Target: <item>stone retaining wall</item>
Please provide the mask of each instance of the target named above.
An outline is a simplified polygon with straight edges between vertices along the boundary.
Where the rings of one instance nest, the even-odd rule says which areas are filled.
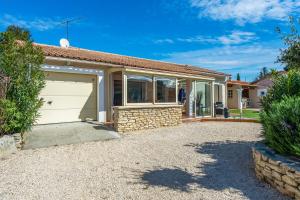
[[[17,150],[14,138],[12,136],[4,135],[5,136],[0,137],[0,158],[4,157],[8,155],[17,151]]]
[[[296,199],[300,199],[300,162],[296,160],[287,158],[277,154],[272,150],[263,144],[259,143],[258,142],[252,150],[254,161],[255,167],[255,171],[257,178],[268,183],[274,187],[282,193]]]
[[[1,137],[0,138],[0,158],[7,156],[12,153],[15,153],[19,148],[19,151],[22,147],[22,138],[20,133],[16,133],[12,135],[5,135]]]
[[[14,138],[16,148],[19,149],[23,148],[22,147],[23,140],[22,139],[21,133],[16,133],[11,136]]]
[[[164,105],[162,106],[154,105],[152,106],[134,106],[136,107],[131,106],[125,107],[126,106],[118,107],[114,107],[114,126],[117,132],[126,132],[145,129],[149,129],[168,126],[172,126],[179,125],[182,121],[182,106],[178,105]]]

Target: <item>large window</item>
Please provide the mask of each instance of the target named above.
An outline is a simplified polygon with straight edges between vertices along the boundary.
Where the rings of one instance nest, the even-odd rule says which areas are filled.
[[[159,77],[155,77],[156,92],[155,101],[157,103],[163,103],[172,102],[176,102],[176,79],[171,78]]]
[[[152,77],[148,76],[134,75],[127,75],[127,103],[152,103],[153,101],[153,84]]]

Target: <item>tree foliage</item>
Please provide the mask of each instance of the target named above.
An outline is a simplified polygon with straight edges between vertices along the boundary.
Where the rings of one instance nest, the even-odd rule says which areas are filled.
[[[269,112],[271,111],[271,105],[274,103],[279,102],[285,98],[283,97],[290,96],[300,96],[300,71],[296,70],[291,70],[285,74],[281,74],[274,72],[273,71],[272,81],[273,79],[273,84],[272,88],[270,88],[266,96],[262,98],[261,102],[263,110]]]
[[[255,80],[259,80],[265,77],[271,73],[267,67],[263,67],[260,71],[258,75]]]
[[[3,127],[6,126],[1,124],[0,131],[5,134],[10,134],[16,132],[24,132],[31,128],[35,121],[38,115],[38,109],[41,107],[42,103],[38,96],[45,83],[44,80],[44,74],[41,70],[41,65],[44,61],[44,56],[42,50],[33,44],[29,31],[15,26],[9,26],[5,32],[0,33],[0,71],[10,78],[10,81],[7,89],[6,100],[1,100],[0,114],[1,120],[8,123],[6,128]],[[13,119],[14,123],[7,119]]]
[[[285,70],[287,71],[291,69],[300,69],[300,37],[299,33],[300,19],[297,21],[292,17],[290,17],[290,28],[289,33],[285,33],[279,28],[277,28],[277,32],[280,34],[283,41],[286,47],[285,49],[281,49],[281,53],[279,57],[278,58],[277,62],[281,63],[285,65]]]
[[[240,81],[241,80],[240,73],[237,73],[236,80]]]

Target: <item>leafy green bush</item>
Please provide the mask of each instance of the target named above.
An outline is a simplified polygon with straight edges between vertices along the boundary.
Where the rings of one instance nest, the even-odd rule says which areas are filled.
[[[263,133],[266,140],[266,144],[279,153],[291,155],[300,156],[300,96],[295,97],[284,97],[284,99],[278,102],[273,103],[269,108],[270,110],[261,112],[261,121],[263,125]]]
[[[297,70],[291,70],[284,74],[275,74],[273,77],[273,86],[268,92],[267,96],[262,99],[262,111],[260,115],[260,119],[263,127],[263,133],[266,140],[266,144],[272,148],[279,153],[295,155],[300,156],[300,72]]]
[[[0,130],[4,131],[4,134],[9,134],[17,132],[23,133],[31,128],[38,116],[38,110],[42,105],[42,101],[39,97],[39,93],[45,84],[44,78],[44,73],[41,69],[41,65],[44,61],[44,56],[42,50],[32,43],[30,33],[26,30],[11,25],[5,32],[0,33],[0,71],[6,76],[10,78],[10,81],[7,89],[6,98],[10,103],[6,102],[1,104],[2,116],[0,118],[8,124],[7,126],[1,125]],[[15,113],[14,106],[18,109]],[[13,117],[9,115],[13,113]]]
[[[279,102],[285,98],[285,97],[292,96],[300,96],[300,71],[296,70],[291,70],[284,74],[277,74],[273,75],[273,87],[269,89],[267,96],[263,97],[262,101],[261,102],[263,110],[267,112],[272,111],[271,107],[273,102],[274,103]]]
[[[19,123],[18,123],[22,118],[22,116],[17,107],[15,103],[9,100],[4,99],[0,99],[0,125],[1,123],[0,130],[0,135],[4,134],[10,134],[14,133],[13,130],[19,129],[21,128]]]

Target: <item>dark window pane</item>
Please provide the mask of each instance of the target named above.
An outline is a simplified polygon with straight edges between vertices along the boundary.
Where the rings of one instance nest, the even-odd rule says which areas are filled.
[[[156,100],[155,98],[156,103],[175,102],[176,102],[176,79],[159,77],[157,77],[155,78],[156,84]]]
[[[133,75],[127,75],[127,102],[130,103],[152,103],[153,101],[153,86],[152,77],[147,76]]]

